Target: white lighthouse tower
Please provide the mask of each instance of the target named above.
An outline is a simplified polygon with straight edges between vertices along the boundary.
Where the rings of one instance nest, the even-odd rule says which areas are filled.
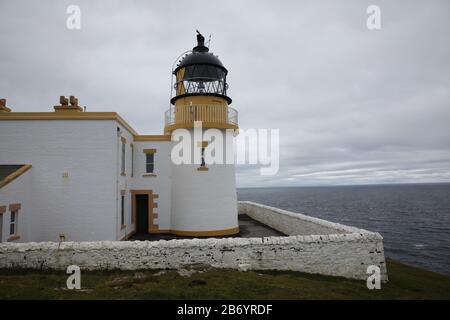
[[[204,138],[200,141],[192,140],[191,145],[192,155],[196,152],[201,155],[200,163],[173,165],[172,171],[171,210],[171,233],[186,236],[219,236],[235,234],[239,232],[237,213],[237,201],[235,177],[235,168],[233,163],[213,164],[206,163],[204,156],[212,146],[214,142]],[[173,92],[171,99],[171,107],[166,113],[165,134],[175,134],[177,129],[186,129],[194,137],[194,124],[200,122],[202,127],[202,138],[205,131],[212,128],[222,136],[222,141],[226,142],[227,130],[238,130],[237,111],[229,106],[233,100],[227,95],[228,86],[226,79],[228,72],[218,57],[211,53],[204,43],[204,37],[198,32],[197,39],[197,46],[180,60],[173,72],[174,81]],[[224,146],[222,150],[225,160],[228,152],[234,152]]]

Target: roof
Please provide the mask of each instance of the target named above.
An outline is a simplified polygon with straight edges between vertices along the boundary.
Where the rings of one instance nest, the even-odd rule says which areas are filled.
[[[209,52],[209,48],[205,46],[205,39],[203,35],[197,30],[197,45],[193,48],[192,52],[183,57],[173,72],[175,74],[181,68],[193,65],[209,65],[214,66],[220,68],[227,74],[227,70],[217,56]]]
[[[134,135],[138,135],[138,133],[122,118],[115,112],[48,112],[6,112],[4,113],[0,113],[0,121],[3,120],[115,120],[127,129],[130,133]]]
[[[192,52],[184,57],[180,62],[174,71],[174,75],[179,69],[192,65],[210,65],[215,66],[222,69],[227,74],[227,70],[223,65],[219,58],[211,53],[207,52]]]
[[[8,184],[20,176],[27,171],[33,166],[29,165],[26,165],[22,164],[20,165],[0,165],[0,189]]]

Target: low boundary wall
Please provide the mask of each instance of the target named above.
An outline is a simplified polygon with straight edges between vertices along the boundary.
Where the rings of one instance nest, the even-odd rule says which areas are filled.
[[[282,232],[290,235],[285,237],[200,239],[157,241],[132,241],[70,242],[12,243],[0,244],[0,268],[52,269],[64,270],[70,265],[77,265],[83,270],[121,269],[126,270],[149,269],[178,269],[200,264],[220,268],[242,268],[252,270],[289,270],[359,279],[367,279],[366,271],[369,265],[376,265],[380,267],[382,280],[386,281],[387,277],[382,238],[380,234],[332,223],[286,211],[250,202],[239,202],[240,213],[245,213],[254,219],[262,222]],[[310,235],[308,229],[312,232],[319,231],[324,234]]]

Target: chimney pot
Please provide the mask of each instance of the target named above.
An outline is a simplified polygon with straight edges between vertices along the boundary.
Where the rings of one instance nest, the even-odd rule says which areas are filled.
[[[78,99],[74,96],[70,96],[70,104],[73,106],[77,106],[78,104]]]
[[[68,99],[64,96],[60,96],[60,104],[64,106],[67,106],[68,104]]]

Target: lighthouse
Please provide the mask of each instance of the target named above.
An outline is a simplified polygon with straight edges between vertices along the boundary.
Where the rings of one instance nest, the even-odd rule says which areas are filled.
[[[13,110],[4,99],[0,99],[0,150],[7,150],[1,153],[0,166],[6,177],[0,180],[0,218],[9,207],[10,234],[8,238],[0,233],[0,241],[59,241],[63,239],[74,241],[90,241],[140,239],[154,239],[155,234],[173,234],[186,237],[203,237],[226,236],[239,233],[233,140],[238,130],[237,111],[231,107],[232,101],[228,94],[227,69],[217,56],[210,52],[202,35],[198,32],[196,46],[178,59],[172,70],[172,90],[169,109],[165,112],[164,134],[140,134],[116,112],[97,112],[79,105],[76,96],[60,96],[59,103],[51,111],[23,112]],[[180,145],[182,157],[174,157]],[[28,137],[41,137],[33,141]]]
[[[213,139],[203,138],[199,141],[192,138],[190,147],[193,155],[200,154],[200,161],[196,163],[185,163],[172,166],[171,198],[171,225],[172,233],[184,236],[222,236],[235,234],[239,232],[237,214],[237,201],[234,163],[206,163],[205,156],[214,143]],[[205,132],[212,129],[221,136],[221,140],[225,142],[230,133],[238,131],[237,111],[231,107],[232,99],[227,95],[228,88],[227,77],[228,71],[218,57],[209,51],[205,43],[205,38],[197,31],[197,45],[180,59],[172,72],[173,82],[170,108],[165,115],[165,134],[174,136],[178,128],[188,131],[193,138],[199,124],[201,125],[201,137],[207,136]],[[228,148],[224,145],[215,145],[216,148],[222,148],[224,159],[229,158],[234,149]]]

